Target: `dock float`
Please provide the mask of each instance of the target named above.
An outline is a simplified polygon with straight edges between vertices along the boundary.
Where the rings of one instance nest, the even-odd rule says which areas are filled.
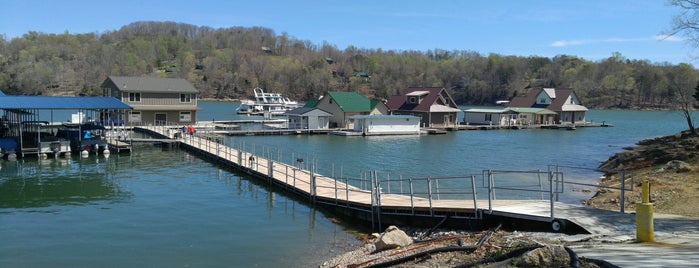
[[[499,224],[521,230],[529,229],[571,233],[602,233],[613,232],[618,224],[633,221],[633,214],[606,211],[555,201],[560,190],[558,186],[563,184],[563,175],[553,171],[539,172],[548,176],[544,181],[546,185],[539,185],[543,200],[511,200],[495,198],[494,190],[505,189],[512,186],[498,186],[494,183],[492,171],[477,175],[401,179],[400,191],[390,186],[398,180],[388,181],[379,179],[374,171],[365,178],[351,178],[346,176],[332,177],[317,173],[313,161],[309,163],[286,163],[225,145],[219,140],[192,135],[176,138],[167,127],[159,126],[137,127],[137,130],[149,133],[159,139],[172,139],[181,147],[231,168],[235,169],[269,183],[288,193],[307,199],[310,203],[337,214],[371,223],[373,230],[380,230],[389,225],[424,227],[440,226],[467,229],[485,229]],[[439,187],[440,183],[445,184],[449,181],[461,183],[459,187]],[[485,186],[479,185],[485,181],[489,182]]]

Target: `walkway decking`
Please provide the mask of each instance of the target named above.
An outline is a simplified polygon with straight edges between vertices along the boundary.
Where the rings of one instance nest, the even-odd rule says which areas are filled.
[[[617,223],[626,224],[633,219],[634,215],[595,209],[548,200],[500,200],[483,193],[485,200],[476,198],[474,177],[470,179],[474,187],[471,199],[441,199],[428,191],[427,195],[384,193],[374,179],[370,182],[377,185],[369,190],[351,185],[347,179],[336,179],[320,174],[315,174],[313,164],[308,170],[223,145],[211,139],[187,135],[183,138],[173,139],[174,133],[165,127],[151,127],[139,127],[139,130],[148,132],[161,138],[171,139],[179,141],[181,146],[274,184],[290,192],[309,199],[313,203],[320,204],[333,211],[363,220],[372,222],[372,226],[380,226],[389,224],[402,225],[407,224],[430,227],[446,218],[457,224],[482,225],[493,219],[510,221],[514,224],[523,225],[527,222],[547,226],[555,221],[564,225],[576,225],[591,233],[602,233],[615,231]]]

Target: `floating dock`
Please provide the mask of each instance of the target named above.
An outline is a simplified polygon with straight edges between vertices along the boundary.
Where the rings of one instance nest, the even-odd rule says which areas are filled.
[[[187,135],[176,139],[166,127],[139,127],[137,130],[149,133],[159,139],[171,139],[184,148],[225,165],[258,178],[280,188],[289,193],[299,196],[334,213],[369,222],[379,230],[388,225],[401,225],[431,227],[438,225],[462,228],[480,229],[499,224],[512,226],[520,230],[530,229],[577,233],[600,233],[613,232],[617,225],[633,221],[633,214],[600,210],[556,201],[558,190],[554,190],[554,185],[563,185],[563,175],[555,172],[541,172],[537,174],[547,174],[549,185],[544,187],[540,186],[543,199],[537,200],[507,200],[494,198],[493,190],[498,187],[491,182],[485,192],[476,187],[476,180],[480,184],[481,180],[492,181],[492,173],[484,174],[480,177],[473,175],[460,177],[436,178],[412,178],[404,180],[409,185],[399,191],[390,192],[390,182],[380,181],[374,174],[360,181],[341,175],[337,178],[316,173],[312,163],[303,163],[301,158],[298,163],[286,163],[224,145],[218,140]],[[452,189],[439,189],[440,179],[454,179],[465,184],[463,188],[454,193]]]

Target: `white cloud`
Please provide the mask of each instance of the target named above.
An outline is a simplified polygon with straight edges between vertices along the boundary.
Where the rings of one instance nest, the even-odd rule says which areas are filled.
[[[661,41],[665,41],[674,42],[682,41],[682,38],[677,37],[672,35],[658,35],[653,37],[631,38],[617,38],[595,39],[564,40],[556,41],[549,45],[553,47],[558,47],[575,46],[592,44],[603,43],[611,43],[634,42]]]

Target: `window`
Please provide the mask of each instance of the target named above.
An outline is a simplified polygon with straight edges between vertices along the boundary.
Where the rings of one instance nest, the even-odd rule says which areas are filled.
[[[418,104],[419,102],[419,101],[418,97],[414,96],[409,96],[408,99],[408,103],[411,104]]]
[[[140,92],[130,92],[129,95],[129,101],[132,102],[140,102],[141,100],[141,96]]]
[[[183,103],[191,103],[192,101],[192,94],[190,93],[184,93],[180,94],[180,102]]]
[[[133,111],[130,113],[129,120],[130,122],[135,123],[140,123],[141,121],[141,112],[139,111]]]
[[[182,122],[191,122],[191,111],[181,111],[179,114],[179,121]]]
[[[485,121],[492,121],[492,114],[488,113],[486,113],[485,116]]]

